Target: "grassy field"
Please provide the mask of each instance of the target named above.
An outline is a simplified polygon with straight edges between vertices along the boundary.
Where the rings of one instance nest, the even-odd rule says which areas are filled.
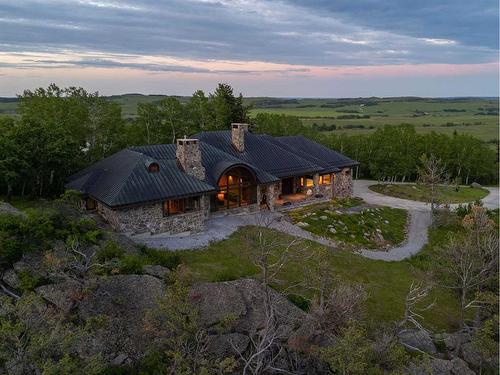
[[[332,202],[307,207],[291,211],[289,215],[295,223],[304,229],[318,235],[330,238],[343,243],[354,248],[383,248],[398,244],[404,241],[407,218],[407,214],[405,210],[386,207],[359,207],[355,210],[347,210]]]
[[[381,184],[369,186],[370,190],[383,194],[399,198],[425,202],[429,202],[429,189],[423,185],[415,184]],[[479,188],[474,188],[466,186],[460,186],[457,192],[454,186],[449,186],[447,187],[441,186],[437,188],[438,196],[438,202],[443,204],[450,203],[463,203],[472,202],[476,200],[481,199],[488,195],[489,192],[485,189]]]
[[[498,104],[498,99],[465,98],[447,99],[415,98],[368,98],[346,99],[287,99],[256,97],[244,98],[244,103],[252,108],[249,113],[252,117],[260,113],[275,113],[299,116],[306,125],[331,127],[335,124],[336,130],[327,130],[337,134],[364,134],[372,132],[377,128],[386,125],[413,124],[419,133],[434,131],[441,133],[450,134],[454,132],[469,134],[485,141],[498,140],[499,125]],[[155,103],[166,97],[159,95],[126,94],[107,97],[109,100],[119,103],[122,107],[124,117],[130,118],[136,117],[138,103]],[[0,115],[15,115],[16,105],[11,99],[0,98]],[[178,96],[181,102],[185,102],[190,98]]]
[[[374,321],[382,321],[389,322],[401,319],[404,311],[404,298],[412,281],[424,281],[428,277],[418,266],[421,261],[414,264],[410,261],[396,262],[386,262],[367,259],[346,250],[326,249],[332,276],[338,277],[343,281],[363,284],[370,295],[364,307],[367,318]],[[214,243],[205,249],[179,252],[185,264],[189,266],[198,281],[222,281],[246,277],[256,276],[258,271],[249,259],[248,251],[247,235],[252,231],[252,227],[244,227],[225,240]],[[458,316],[458,301],[456,297],[451,291],[437,287],[432,292],[429,301],[436,300],[436,306],[432,310],[424,312],[425,322],[429,327],[435,330],[447,330],[456,328]],[[305,268],[317,259],[313,256],[290,261],[280,275],[280,279],[284,282],[276,288],[284,288],[304,282]],[[305,241],[304,245],[310,254],[325,249],[317,243]],[[290,241],[290,237],[275,231],[269,231],[268,235],[281,238]],[[310,290],[299,288],[298,292],[310,298]],[[444,232],[436,235],[439,239],[448,233]]]
[[[412,124],[420,134],[435,131],[440,133],[451,134],[455,131],[472,135],[485,141],[498,139],[498,125],[499,121],[497,100],[473,98],[461,99],[394,98],[392,99],[368,99],[364,102],[355,99],[340,101],[329,99],[300,99],[298,103],[288,104],[277,104],[274,108],[271,100],[265,107],[256,107],[251,110],[251,115],[255,116],[259,113],[277,113],[291,115],[300,117],[305,124],[331,127],[335,124],[336,130],[330,130],[337,134],[345,133],[352,134],[364,134],[372,132],[377,128],[386,125]],[[370,117],[368,118],[345,118],[350,117]],[[255,106],[259,106],[259,102],[255,102]]]

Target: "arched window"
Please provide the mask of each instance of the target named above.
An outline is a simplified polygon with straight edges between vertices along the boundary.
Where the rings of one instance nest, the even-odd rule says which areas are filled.
[[[225,172],[220,178],[218,182],[218,192],[215,197],[215,201],[213,207],[214,210],[221,210],[254,204],[257,202],[257,192],[255,176],[248,169],[241,167],[235,167]]]

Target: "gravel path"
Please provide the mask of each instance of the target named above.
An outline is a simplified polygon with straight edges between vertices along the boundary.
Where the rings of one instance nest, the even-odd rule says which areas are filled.
[[[262,213],[222,216],[210,219],[206,223],[206,230],[200,234],[169,236],[164,234],[152,235],[147,234],[131,236],[134,241],[156,248],[165,248],[170,250],[195,249],[207,246],[212,242],[226,239],[240,227],[250,225],[265,225],[278,231],[309,240],[331,247],[338,247],[336,242],[309,232],[285,220],[283,214],[277,212],[273,213],[266,212]],[[403,245],[385,251],[361,250],[359,254],[367,258],[388,261],[401,261],[419,252],[427,242],[428,236],[428,228],[431,222],[430,209],[430,204],[386,196],[372,191],[368,187],[376,182],[365,180],[354,180],[354,196],[364,199],[366,203],[404,209],[408,210],[410,217],[407,239]],[[483,200],[485,207],[492,209],[499,208],[498,188],[487,188],[491,193]]]

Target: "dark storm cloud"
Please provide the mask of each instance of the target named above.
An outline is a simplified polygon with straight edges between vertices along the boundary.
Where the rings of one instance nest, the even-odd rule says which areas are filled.
[[[331,1],[323,0],[314,2],[304,0],[274,1],[216,0],[122,1],[90,0],[25,0],[0,5],[0,51],[11,52],[64,50],[115,54],[162,55],[187,59],[261,61],[307,65],[369,65],[415,63],[479,63],[497,60],[498,31],[495,26],[498,21],[498,8],[495,2],[483,0],[445,0],[405,1],[391,0]],[[196,68],[169,66],[162,68],[150,64],[141,68],[154,71],[188,71]],[[82,59],[71,63],[83,66],[112,64],[108,61]]]

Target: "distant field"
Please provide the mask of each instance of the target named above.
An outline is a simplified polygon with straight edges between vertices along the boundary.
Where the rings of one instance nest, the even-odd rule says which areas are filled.
[[[454,99],[393,98],[395,99],[366,99],[364,103],[359,99],[344,100],[322,99],[305,99],[293,100],[292,104],[279,104],[274,107],[271,100],[266,101],[264,106],[259,106],[258,100],[251,112],[251,117],[261,113],[278,113],[296,116],[300,117],[305,124],[322,127],[337,134],[345,133],[354,134],[364,134],[373,132],[378,127],[389,125],[412,124],[420,134],[435,131],[441,133],[450,134],[454,132],[470,134],[485,141],[498,140],[499,121],[498,110],[498,101],[494,99],[480,99],[476,98]],[[337,126],[335,130],[330,130],[333,125]]]
[[[499,126],[498,99],[465,98],[447,99],[413,98],[365,98],[343,99],[286,99],[259,97],[245,99],[245,104],[252,107],[250,113],[252,117],[260,113],[278,113],[297,116],[301,118],[304,124],[312,126],[317,125],[318,130],[340,134],[344,133],[353,134],[364,134],[373,132],[378,127],[389,125],[412,124],[420,134],[435,131],[440,133],[451,134],[455,132],[469,134],[485,141],[491,142],[498,139]],[[166,96],[158,95],[127,94],[107,97],[111,100],[122,105],[124,117],[130,118],[136,117],[138,103],[153,103],[162,100]],[[16,103],[10,98],[0,98],[0,115],[15,115]],[[189,97],[178,97],[181,102],[186,102]]]

